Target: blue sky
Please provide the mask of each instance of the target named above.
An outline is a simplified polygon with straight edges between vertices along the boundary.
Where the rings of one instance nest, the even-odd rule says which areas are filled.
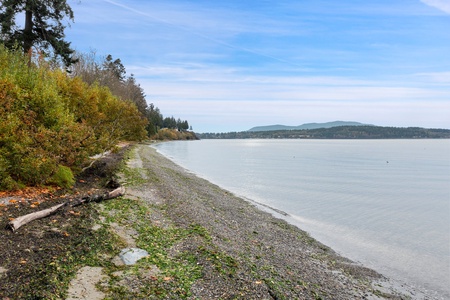
[[[222,132],[246,130],[254,126],[275,124],[296,125],[312,122],[325,122],[339,120],[356,121],[385,126],[416,126],[432,128],[450,128],[450,0],[380,0],[374,1],[352,0],[228,0],[224,1],[188,0],[68,0],[75,13],[75,22],[66,30],[67,38],[78,52],[94,51],[101,57],[110,54],[115,58],[120,58],[130,76],[132,72],[145,91],[148,103],[154,103],[164,115],[188,120],[196,132]]]

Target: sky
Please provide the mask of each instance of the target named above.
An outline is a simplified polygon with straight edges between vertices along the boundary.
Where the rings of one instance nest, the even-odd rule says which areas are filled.
[[[78,52],[87,53],[94,51],[101,58],[109,54],[122,61],[129,77],[132,73],[145,92],[148,103],[154,103],[165,117],[173,116],[188,121],[195,132],[219,132],[244,131],[256,126],[279,124],[292,125],[315,122],[344,121],[356,121],[380,126],[442,128],[450,129],[450,0],[244,0],[66,0],[74,12],[74,21],[66,30],[66,38]]]

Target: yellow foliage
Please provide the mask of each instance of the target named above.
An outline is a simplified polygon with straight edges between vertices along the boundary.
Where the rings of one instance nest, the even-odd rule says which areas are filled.
[[[142,117],[134,104],[122,101],[113,96],[108,89],[97,85],[88,85],[79,78],[71,78],[59,70],[53,71],[44,67],[28,66],[27,61],[20,52],[12,52],[0,47],[0,189],[13,189],[25,184],[37,185],[55,182],[60,185],[68,186],[72,182],[70,173],[79,170],[91,155],[111,149],[121,140],[139,140],[145,138],[146,119]]]
[[[197,139],[197,138],[193,132],[185,132],[174,129],[162,128],[164,129],[159,130],[155,135],[151,136],[151,139],[158,140],[193,140]]]

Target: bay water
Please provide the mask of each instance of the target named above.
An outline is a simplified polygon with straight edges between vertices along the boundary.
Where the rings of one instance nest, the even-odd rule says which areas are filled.
[[[312,140],[308,139],[292,140],[249,140],[216,140],[184,141],[161,143],[154,146],[158,151],[186,169],[242,197],[259,204],[263,208],[272,208],[272,212],[308,232],[315,238],[341,254],[381,273],[415,288],[423,290],[437,299],[450,299],[450,140]]]

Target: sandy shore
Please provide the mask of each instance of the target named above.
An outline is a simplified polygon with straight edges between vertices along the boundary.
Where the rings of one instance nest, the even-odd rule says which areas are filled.
[[[206,229],[211,242],[218,251],[233,259],[236,271],[231,274],[222,274],[209,266],[207,261],[201,262],[203,269],[203,276],[192,286],[193,299],[376,299],[419,299],[413,292],[403,291],[402,295],[388,283],[387,279],[371,269],[366,268],[338,255],[331,249],[313,239],[305,232],[259,209],[254,205],[185,170],[159,154],[148,145],[138,145],[134,150],[133,157],[129,165],[139,171],[145,182],[131,185],[128,189],[129,196],[140,199],[158,209],[159,222],[172,224],[181,228],[188,228],[194,224]],[[200,242],[196,240],[185,240],[172,251],[197,251]]]

